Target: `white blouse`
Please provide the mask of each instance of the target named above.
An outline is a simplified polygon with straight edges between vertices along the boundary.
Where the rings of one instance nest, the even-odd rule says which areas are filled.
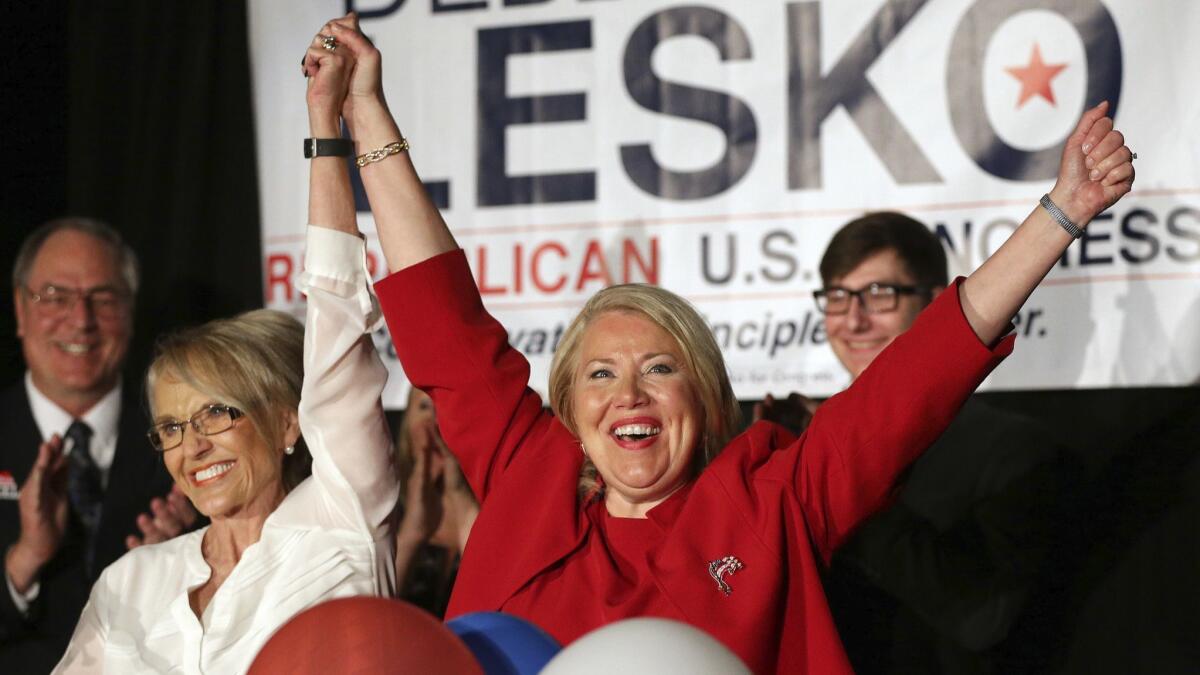
[[[369,282],[362,238],[310,225],[307,237],[305,269],[297,284],[308,296],[304,353],[304,377],[299,416],[302,433],[313,457],[313,475],[291,491],[264,523],[260,540],[246,549],[230,575],[213,596],[200,621],[190,607],[188,593],[211,577],[200,547],[207,528],[159,544],[135,548],[105,570],[96,583],[69,646],[54,673],[245,673],[266,640],[292,616],[325,600],[358,595],[389,596],[394,586],[393,553],[388,521],[399,491],[391,464],[391,441],[380,399],[387,376],[369,333],[380,324],[380,312]]]

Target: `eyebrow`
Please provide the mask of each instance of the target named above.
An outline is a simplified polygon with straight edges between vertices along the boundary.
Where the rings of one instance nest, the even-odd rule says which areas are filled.
[[[876,279],[868,281],[856,289],[852,289],[843,283],[832,283],[823,288],[829,289],[838,288],[848,290],[862,290],[868,288],[872,285],[891,285],[900,286],[917,285],[915,281],[911,283],[902,281],[898,279]]]
[[[638,360],[642,362],[652,360],[661,357],[667,357],[673,360],[681,360],[681,357],[675,355],[669,352],[653,352],[638,356]],[[597,357],[583,361],[583,365],[587,366],[595,364],[598,365],[612,365],[616,363],[616,360],[608,357]]]
[[[122,285],[115,283],[106,283],[88,287],[75,286],[70,284],[53,281],[46,281],[40,284],[40,288],[52,287],[62,289],[77,290],[86,293],[90,293],[98,291],[106,291],[123,292]]]
[[[189,420],[191,416],[183,419],[178,418],[172,415],[159,415],[154,418],[153,423],[155,425],[167,422],[184,422]],[[192,413],[193,415],[213,405],[227,405],[215,400],[209,400],[203,404]]]

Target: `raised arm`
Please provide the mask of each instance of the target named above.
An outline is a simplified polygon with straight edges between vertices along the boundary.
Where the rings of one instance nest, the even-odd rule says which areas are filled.
[[[895,339],[847,389],[822,405],[802,439],[796,476],[797,486],[817,548],[826,559],[864,519],[885,504],[897,476],[944,431],[966,399],[1012,346],[1012,338],[998,339],[1025,300],[1074,239],[1042,206],[1038,206],[1004,245],[967,280],[953,284],[919,315],[913,327]],[[1131,153],[1104,113],[1108,106],[1102,104],[1086,112],[1065,147],[1058,180],[1049,197],[1080,228],[1130,190],[1133,178]]]
[[[412,383],[431,394],[439,411],[439,426],[480,502],[484,502],[499,478],[527,445],[526,440],[547,430],[552,425],[537,395],[526,387],[530,371],[524,357],[509,345],[506,330],[485,311],[468,267],[446,225],[417,176],[406,151],[383,153],[361,167],[360,174],[370,202],[382,248],[392,274],[377,284],[399,359]],[[355,63],[342,113],[361,155],[403,140],[385,101],[380,78],[380,53],[360,32],[355,14],[332,21],[329,30],[338,42],[336,53],[352,53]]]
[[[310,124],[310,133],[313,138],[335,139],[341,137],[340,122],[348,85],[355,63],[351,53],[325,49],[318,35],[306,52],[302,68],[307,79],[306,99]],[[310,159],[309,223],[358,236],[355,207],[348,173],[343,157],[323,156]],[[332,30],[332,21],[322,29],[324,33]]]
[[[999,337],[1035,288],[1060,258],[1074,238],[1039,204],[1006,242],[959,286],[961,303],[969,324],[983,342],[989,345]],[[1113,121],[1105,115],[1109,106],[1106,101],[1084,113],[1065,146],[1056,183],[1048,196],[1077,227],[1083,228],[1096,216],[1130,191],[1134,178],[1131,151],[1124,144],[1124,136],[1113,128]]]
[[[361,170],[361,178],[370,199],[380,243],[390,271],[396,271],[458,247],[438,210],[430,200],[407,153],[401,152],[382,161],[367,163]],[[352,13],[331,23],[332,33],[342,46],[353,54],[356,61],[343,111],[359,156],[404,140],[387,106],[382,87],[380,53],[359,30],[357,14]]]
[[[347,167],[341,157],[319,157],[311,160],[308,244],[305,255],[305,269],[297,284],[308,296],[304,357],[304,378],[300,407],[300,425],[312,455],[314,483],[326,498],[328,513],[350,527],[365,527],[377,533],[385,525],[396,501],[398,485],[391,467],[390,436],[380,400],[387,376],[370,334],[379,323],[379,312],[370,289],[363,239],[358,232]],[[316,138],[339,137],[340,112],[354,60],[349,52],[325,49],[318,37],[306,53],[304,68],[309,80],[307,97],[311,131]]]

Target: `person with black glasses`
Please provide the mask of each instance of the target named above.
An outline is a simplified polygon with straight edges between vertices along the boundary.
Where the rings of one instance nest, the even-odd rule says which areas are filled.
[[[162,531],[162,517],[171,518],[179,496],[167,497],[172,482],[158,459],[146,451],[142,434],[145,421],[135,388],[122,382],[121,373],[127,359],[138,290],[138,266],[135,254],[111,226],[91,218],[69,217],[46,222],[24,238],[11,275],[17,329],[27,370],[23,378],[0,389],[0,548],[4,555],[4,588],[0,588],[0,671],[15,673],[45,673],[62,655],[97,575],[141,537],[170,536],[179,530]],[[153,502],[154,515],[137,516]]]
[[[903,672],[950,673],[1003,672],[1004,642],[1030,604],[1029,599],[1074,494],[1078,473],[1070,455],[1048,439],[1052,436],[1031,419],[996,408],[973,395],[944,434],[912,465],[896,503],[866,521],[834,558],[825,580],[831,608],[855,670],[861,674]],[[861,375],[885,347],[911,327],[918,315],[949,283],[945,250],[930,229],[913,218],[894,212],[875,212],[849,222],[832,237],[819,265],[824,286],[813,293],[815,302],[824,315],[831,348],[853,379]],[[761,415],[769,419],[803,419],[817,404],[794,393],[787,401],[767,402]],[[808,403],[809,408],[796,410],[796,402]]]
[[[363,239],[312,226],[308,234],[305,270],[298,283],[308,297],[307,326],[281,311],[258,310],[189,329],[161,340],[145,381],[154,424],[149,428],[147,454],[158,453],[175,483],[212,525],[167,541],[133,549],[101,574],[56,673],[246,672],[266,640],[294,615],[325,600],[362,595],[388,597],[393,589],[392,513],[398,496],[398,480],[391,466],[391,439],[380,399],[387,375],[370,336],[381,316],[369,283]],[[324,222],[320,204],[313,202],[312,220]]]
[[[814,293],[817,306],[824,313],[830,346],[852,378],[856,378],[892,340],[910,327],[921,310],[948,285],[945,254],[936,238],[919,222],[897,213],[875,213],[852,221],[835,234],[822,259],[819,269],[825,286]]]

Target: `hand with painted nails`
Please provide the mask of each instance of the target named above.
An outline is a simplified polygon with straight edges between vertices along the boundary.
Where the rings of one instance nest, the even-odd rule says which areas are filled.
[[[340,119],[355,66],[355,56],[353,50],[345,49],[338,35],[346,31],[342,24],[347,18],[327,22],[311,40],[302,62],[302,71],[308,79],[306,98],[309,112],[311,130],[316,137],[340,136]]]
[[[368,108],[379,111],[387,111],[387,106],[384,96],[382,82],[382,56],[372,42],[360,29],[359,18],[356,13],[352,12],[343,17],[332,21],[328,25],[332,34],[338,41],[340,46],[353,55],[354,67],[350,77],[347,94],[342,107],[342,115],[353,134],[357,120],[355,110]]]

